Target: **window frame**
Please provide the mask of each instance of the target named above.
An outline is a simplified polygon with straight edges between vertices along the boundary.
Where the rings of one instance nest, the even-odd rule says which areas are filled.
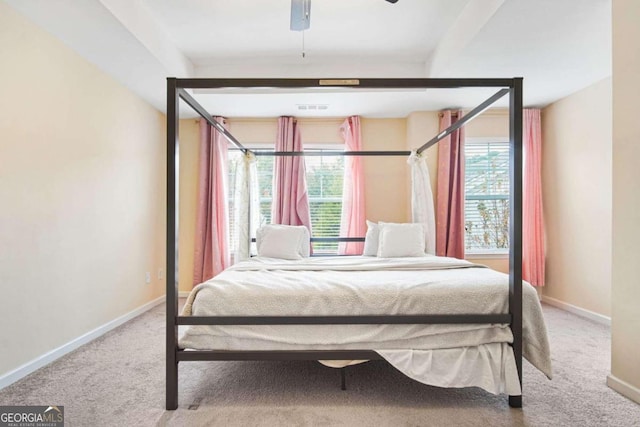
[[[466,229],[464,233],[465,243],[465,258],[472,259],[504,259],[508,258],[510,251],[510,243],[508,248],[482,249],[467,249],[466,244]],[[464,197],[465,208],[464,212],[466,218],[466,203],[467,199],[466,176],[466,168],[467,156],[466,151],[467,145],[477,145],[489,143],[496,143],[507,144],[508,148],[510,144],[509,136],[495,136],[493,137],[466,137],[464,142],[465,168],[465,199]],[[506,199],[510,201],[510,187],[506,187],[509,189],[509,193],[506,195]],[[497,200],[492,198],[491,200]]]

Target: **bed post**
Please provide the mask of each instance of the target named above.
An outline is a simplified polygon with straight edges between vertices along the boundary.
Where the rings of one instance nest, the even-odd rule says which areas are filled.
[[[178,109],[179,99],[177,95],[176,78],[167,78],[167,154],[166,163],[167,167],[166,174],[167,183],[166,240],[166,410],[177,410],[178,402],[178,368],[177,351],[178,327],[177,323],[178,309],[178,194]]]
[[[511,316],[511,328],[514,338],[512,346],[515,358],[519,381],[522,388],[522,179],[522,164],[523,154],[522,149],[523,127],[523,97],[522,90],[523,78],[514,78],[510,93],[509,114],[510,126],[510,221],[509,284],[509,312]],[[509,406],[517,408],[522,407],[522,395],[518,396],[509,396]]]

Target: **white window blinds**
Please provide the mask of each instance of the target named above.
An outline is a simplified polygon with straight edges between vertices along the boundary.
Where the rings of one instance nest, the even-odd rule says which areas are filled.
[[[482,141],[466,140],[465,145],[465,249],[470,252],[500,252],[508,249],[509,245],[509,143],[504,141]]]
[[[340,231],[342,199],[344,168],[344,156],[339,156],[305,156],[307,185],[309,199],[313,237],[339,237]],[[315,254],[337,254],[338,242],[314,242],[313,247]],[[311,149],[307,151],[324,151]]]

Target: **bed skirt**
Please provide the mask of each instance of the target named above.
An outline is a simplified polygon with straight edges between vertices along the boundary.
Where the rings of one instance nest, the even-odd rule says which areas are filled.
[[[521,395],[521,390],[513,351],[508,343],[491,343],[477,346],[457,348],[426,350],[388,349],[375,351],[389,363],[405,375],[421,383],[433,386],[448,388],[478,387],[496,395],[504,393],[512,396]],[[328,367],[340,368],[366,362],[366,360],[320,360],[319,362]]]

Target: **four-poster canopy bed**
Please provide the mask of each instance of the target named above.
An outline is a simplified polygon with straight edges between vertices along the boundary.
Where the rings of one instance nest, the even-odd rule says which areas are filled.
[[[179,347],[178,325],[280,325],[435,325],[506,324],[514,337],[509,344],[513,352],[518,383],[522,383],[523,337],[522,227],[522,78],[502,79],[227,79],[183,79],[169,78],[167,82],[167,270],[166,357],[166,409],[172,410],[178,407],[178,362],[214,360],[311,360],[382,359],[381,355],[374,350],[363,349],[243,350],[186,350]],[[416,151],[420,153],[438,142],[477,116],[499,99],[509,93],[510,151],[510,238],[507,312],[490,313],[461,312],[464,314],[399,314],[383,315],[362,313],[358,315],[244,315],[179,315],[178,304],[178,123],[180,98],[205,120],[225,136],[232,145],[246,153],[250,151],[221,125],[188,93],[189,89],[257,88],[307,89],[333,87],[359,89],[412,89],[476,87],[497,88],[497,92],[450,127],[434,137]],[[351,156],[390,156],[409,155],[410,151],[344,151],[333,154]],[[363,237],[312,238],[311,241],[364,241]],[[256,155],[296,156],[313,154],[302,152],[255,152]],[[509,406],[522,407],[522,394],[509,395]]]

